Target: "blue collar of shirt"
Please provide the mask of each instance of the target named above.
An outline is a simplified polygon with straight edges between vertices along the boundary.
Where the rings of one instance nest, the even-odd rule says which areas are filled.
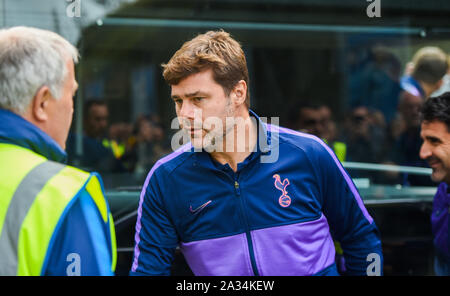
[[[418,81],[411,76],[405,76],[401,78],[401,86],[403,89],[416,96],[420,96],[423,98],[425,98],[425,92]]]
[[[20,116],[8,110],[0,109],[0,142],[17,145],[30,150],[43,156],[50,160],[60,162],[65,162],[67,155],[65,151],[48,135],[40,129]]]
[[[256,159],[262,154],[266,154],[270,153],[271,149],[271,133],[267,129],[266,123],[261,120],[252,110],[249,110],[249,115],[255,118],[257,123],[258,131],[256,149],[256,151],[252,152],[244,161],[238,164],[237,170],[238,172],[244,167],[251,162]],[[221,164],[216,161],[212,159],[208,152],[204,151],[195,152],[194,148],[191,148],[191,151],[195,153],[196,157],[196,164],[197,162],[201,165],[212,169],[229,170],[231,169],[228,164]]]

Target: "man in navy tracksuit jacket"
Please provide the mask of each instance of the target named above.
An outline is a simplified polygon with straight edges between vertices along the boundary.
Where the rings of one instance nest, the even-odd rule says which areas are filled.
[[[347,274],[366,275],[373,258],[377,261],[379,274],[382,269],[381,243],[375,223],[366,210],[355,186],[330,148],[316,137],[262,122],[248,107],[248,77],[244,58],[238,59],[244,69],[241,76],[228,73],[228,77],[238,77],[228,86],[215,63],[218,58],[223,60],[216,64],[237,66],[229,61],[233,55],[244,56],[240,46],[226,32],[220,31],[200,35],[184,45],[165,66],[164,77],[172,87],[172,98],[179,118],[195,122],[194,112],[201,110],[205,116],[228,116],[252,119],[254,123],[247,138],[255,149],[241,153],[220,154],[205,148],[198,149],[198,138],[205,140],[212,132],[206,127],[199,131],[185,123],[181,126],[190,132],[191,142],[157,162],[147,176],[140,198],[136,228],[134,258],[130,275],[169,275],[176,247],[179,246],[191,270],[197,275],[229,275],[236,276],[261,275],[337,275],[333,239],[338,240],[344,252]],[[189,63],[200,64],[196,71],[189,70]],[[183,65],[186,73],[177,78],[180,72],[178,66]],[[207,63],[190,58],[199,54]],[[237,131],[226,127],[224,134]]]

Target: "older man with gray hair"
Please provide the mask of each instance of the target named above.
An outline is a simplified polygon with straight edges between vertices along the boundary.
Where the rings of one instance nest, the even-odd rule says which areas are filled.
[[[57,33],[28,27],[14,27],[0,30],[0,233],[0,275],[113,275],[115,267],[116,249],[114,227],[100,177],[63,164],[66,157],[65,144],[73,116],[73,97],[78,87],[74,72],[74,63],[78,63],[78,50]]]

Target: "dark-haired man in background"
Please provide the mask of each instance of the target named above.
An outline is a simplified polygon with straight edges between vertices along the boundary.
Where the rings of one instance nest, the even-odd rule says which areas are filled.
[[[419,122],[418,118],[420,105],[436,91],[442,86],[444,76],[448,70],[448,63],[447,56],[440,48],[428,46],[420,49],[416,52],[410,65],[409,75],[404,76],[401,80],[401,86],[403,90],[400,95],[398,108],[399,114],[400,134],[394,145],[391,158],[398,165],[423,167],[427,165],[418,158],[419,148],[422,145],[419,133]],[[422,186],[433,186],[434,184],[427,179],[417,175],[405,174],[402,181],[403,185]]]
[[[108,139],[108,130],[109,112],[108,107],[105,101],[97,99],[92,99],[85,102],[83,113],[83,151],[82,155],[77,155],[76,147],[75,134],[70,134],[67,142],[68,162],[72,164],[76,164],[86,169],[94,170],[101,173],[113,173],[124,172],[124,168],[118,156],[114,152],[113,142]]]
[[[438,97],[432,98],[426,101],[422,109],[422,113],[421,136],[424,141],[420,150],[420,157],[426,160],[432,169],[431,179],[435,182],[440,182],[438,189],[433,202],[433,209],[431,219],[435,250],[436,250],[435,265],[435,273],[438,275],[450,275],[450,242],[449,231],[450,179],[450,91]]]

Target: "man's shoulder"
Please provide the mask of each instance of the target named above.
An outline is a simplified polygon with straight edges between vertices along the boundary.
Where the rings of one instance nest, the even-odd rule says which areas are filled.
[[[326,152],[327,145],[319,138],[313,135],[283,127],[271,125],[268,125],[271,134],[272,144],[276,139],[276,134],[278,134],[279,144],[282,145],[289,145],[295,149],[304,151],[306,153],[321,153]]]
[[[447,198],[447,196],[450,196],[450,189],[449,185],[445,182],[441,182],[438,186],[436,194],[436,196],[443,197]]]
[[[72,210],[74,204],[83,198],[91,200],[97,209],[105,223],[108,219],[108,213],[109,211],[106,198],[104,192],[104,187],[102,179],[98,173],[94,172],[88,172],[75,167],[51,161],[48,161],[60,169],[50,181],[46,185],[45,192],[51,195],[52,199],[56,199],[61,207],[60,210]]]
[[[67,165],[49,160],[47,161],[57,168],[61,169],[58,173],[60,179],[68,182],[72,182],[76,183],[80,186],[84,185],[88,179],[92,178],[93,177],[99,178],[98,174],[94,172],[88,172],[73,166]],[[63,185],[63,183],[59,185]]]
[[[164,173],[169,174],[173,172],[177,168],[185,164],[188,159],[194,154],[191,143],[182,146],[171,153],[163,157],[156,162],[151,169],[148,176],[155,174],[159,174]]]

